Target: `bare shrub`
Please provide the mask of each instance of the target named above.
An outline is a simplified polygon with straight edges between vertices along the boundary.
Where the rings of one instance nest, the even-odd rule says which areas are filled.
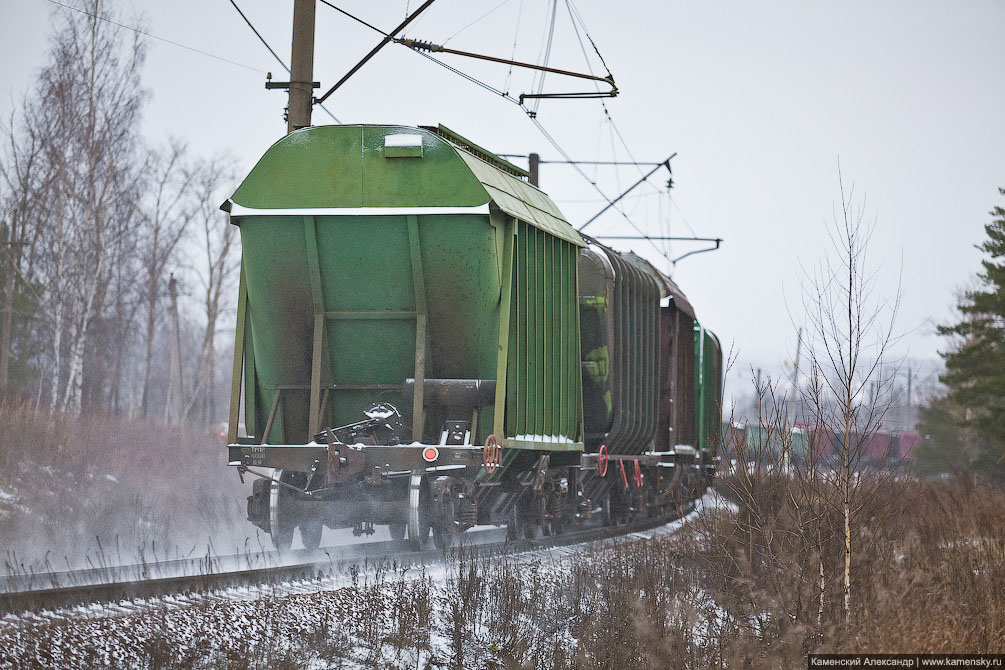
[[[247,528],[241,503],[246,493],[237,478],[225,466],[225,452],[217,436],[189,428],[172,427],[146,422],[132,422],[113,417],[81,416],[38,411],[24,402],[0,404],[0,473],[0,487],[6,494],[0,501],[0,541],[7,550],[7,562],[41,569],[47,554],[55,567],[85,567],[88,554],[95,553],[93,560],[112,564],[136,562],[139,557],[153,559],[200,553],[211,535],[218,546],[239,546]]]

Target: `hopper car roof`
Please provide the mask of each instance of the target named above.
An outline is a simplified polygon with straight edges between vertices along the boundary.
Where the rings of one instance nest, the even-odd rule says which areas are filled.
[[[555,236],[584,247],[585,241],[545,193],[522,179],[527,173],[444,127],[414,127],[379,125],[312,126],[291,133],[273,144],[222,208],[235,217],[298,213],[364,215],[370,213],[421,213],[438,214],[487,211],[490,204],[502,211]]]

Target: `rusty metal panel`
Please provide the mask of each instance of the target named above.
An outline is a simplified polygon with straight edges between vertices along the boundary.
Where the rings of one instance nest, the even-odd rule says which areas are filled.
[[[609,367],[605,382],[599,384],[589,375],[595,371],[588,360],[585,372],[591,383],[591,394],[603,390],[610,405],[609,421],[604,435],[599,437],[611,454],[636,454],[648,449],[656,436],[659,414],[659,341],[660,335],[659,302],[664,286],[658,281],[659,273],[650,265],[597,244],[591,251],[603,257],[611,272],[603,277],[611,304],[603,303],[610,320],[599,321],[590,302],[596,301],[597,286],[603,266],[584,254],[583,268],[592,275],[585,282],[592,294],[583,296],[586,301],[581,309],[589,313],[585,320],[590,323],[591,343],[607,347]],[[590,419],[594,427],[600,422]]]

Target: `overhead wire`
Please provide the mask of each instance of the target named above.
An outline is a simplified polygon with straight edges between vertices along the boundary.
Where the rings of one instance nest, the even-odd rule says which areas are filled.
[[[327,0],[319,0],[323,4],[336,11],[368,28],[381,34],[382,36],[387,37],[388,33],[358,17],[335,5],[331,2]]]
[[[232,5],[255,35],[259,40],[279,63],[290,73],[290,70],[285,63],[272,48],[236,3],[234,0],[230,0]]]
[[[693,236],[697,236],[697,234],[689,222],[684,214],[676,203],[676,200],[670,200],[673,207],[677,211],[681,218],[684,222],[686,226]]]
[[[565,0],[574,31],[589,72],[593,75],[593,70],[579,31],[580,26],[592,48],[609,74],[611,73],[573,0]],[[618,139],[639,174],[643,172],[642,166],[635,157],[612,115],[606,101],[600,99],[599,101],[605,118],[609,121],[611,131]],[[676,207],[676,202],[671,196],[669,183],[665,189],[660,188],[653,184],[647,182],[648,186],[656,193],[661,194],[665,193],[668,204],[665,225],[662,211],[658,215],[657,219],[664,227],[665,233],[664,237],[670,237],[670,204]],[[665,240],[663,255],[672,264],[670,257],[671,246],[670,241]],[[692,234],[697,235],[685,218],[685,223]],[[595,83],[595,89],[600,90]]]
[[[404,14],[404,18],[408,18],[410,11],[410,4],[411,0],[406,0],[406,2]],[[401,35],[405,36],[405,31],[403,30]]]
[[[553,0],[550,24],[547,34],[546,46],[544,50],[543,59],[540,64],[546,66],[549,64],[557,15],[557,4],[558,0]],[[537,88],[536,94],[540,95],[542,93],[547,73],[541,70],[539,77],[535,75],[535,81]],[[536,116],[542,99],[538,98],[534,100],[533,112]]]
[[[515,60],[523,9],[524,0],[520,0],[518,11],[510,60],[513,61]],[[511,62],[502,89],[508,92],[514,66]]]
[[[420,55],[471,82],[519,106],[523,107],[519,100],[508,93],[492,86],[436,58],[425,52],[414,49],[410,50]]]
[[[579,29],[582,25],[582,30],[591,44],[610,76],[610,71],[602,57],[579,12],[574,6],[571,0],[566,0],[566,5],[572,26],[589,72],[595,74]],[[600,104],[603,112],[602,123],[607,125],[611,140],[611,147],[612,157],[617,161],[617,150],[613,140],[616,136],[625,150],[631,162],[639,173],[643,174],[642,166],[635,157],[616,124],[605,101],[601,99]],[[630,215],[619,208],[615,207],[625,219],[630,221]],[[646,182],[657,194],[662,191],[647,181]],[[615,175],[619,191],[621,190],[620,177]],[[669,262],[666,250],[656,249],[660,251]],[[631,213],[636,211],[639,203],[637,201]],[[598,86],[594,84],[596,90],[600,90]]]
[[[263,74],[265,71],[246,64],[168,39],[139,28],[115,21],[106,17],[90,13],[85,10],[53,0],[47,0],[51,3],[58,6],[136,33],[190,51],[246,69]]]
[[[513,0],[503,0],[501,2],[488,11],[478,17],[453,33],[444,40],[443,40],[442,45],[446,45],[451,40],[458,35],[490,15]]]
[[[533,124],[551,145],[602,198],[609,205],[623,217],[628,224],[655,248],[659,253],[664,254],[653,238],[639,227],[622,208],[617,205],[599,186],[594,179],[590,178],[571,157],[536,117],[536,113],[525,104],[505,91],[501,90],[438,59],[425,52],[411,47],[410,50],[437,64],[451,72],[482,88],[519,106],[527,115]],[[321,0],[322,3],[365,26],[387,37],[389,34],[325,0]],[[588,35],[588,37],[596,50],[596,45]],[[550,52],[550,47],[543,47],[545,51]],[[553,0],[555,5],[557,14],[557,0]]]
[[[279,63],[287,72],[291,74],[291,70],[277,53],[272,48],[246,15],[244,13],[234,0],[229,0],[232,5],[259,40]],[[326,112],[337,124],[342,122],[329,110],[323,104],[319,104],[322,110]]]
[[[410,48],[409,50],[441,66],[455,74],[515,104],[520,105],[520,101],[508,94],[508,93],[494,87],[440,60],[421,50]],[[388,33],[373,25],[336,6],[328,0],[319,0],[324,4],[349,18],[388,38]]]
[[[590,180],[583,170],[573,161],[561,146],[544,127],[538,119],[534,116],[529,116],[530,120],[538,129],[545,138],[574,168],[606,201],[606,202],[623,216],[628,224],[634,229],[658,251],[661,251],[652,238],[634,223],[628,215],[610,198],[603,192],[595,182]]]
[[[570,13],[574,13],[579,22],[583,27],[584,32],[593,47],[596,54],[607,72],[608,76],[610,76],[611,72],[591,35],[590,34],[578,10],[570,0],[566,0],[570,9]]]

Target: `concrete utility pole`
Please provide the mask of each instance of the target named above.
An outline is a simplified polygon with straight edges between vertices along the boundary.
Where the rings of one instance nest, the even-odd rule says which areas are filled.
[[[288,133],[300,128],[310,126],[313,101],[313,68],[316,0],[295,0],[292,37],[291,78],[289,85]]]
[[[789,422],[791,427],[795,422],[798,417],[797,406],[800,396],[798,388],[799,369],[801,352],[802,338],[802,327],[799,327],[798,331],[792,380],[792,395],[789,406]]]
[[[912,392],[913,372],[911,367],[908,367],[906,397],[906,418],[905,427],[909,429],[914,429],[912,410]]]
[[[171,303],[172,332],[171,337],[171,354],[165,415],[166,423],[177,424],[183,423],[184,407],[180,331],[177,299],[177,282],[172,273],[169,280],[169,291]]]

